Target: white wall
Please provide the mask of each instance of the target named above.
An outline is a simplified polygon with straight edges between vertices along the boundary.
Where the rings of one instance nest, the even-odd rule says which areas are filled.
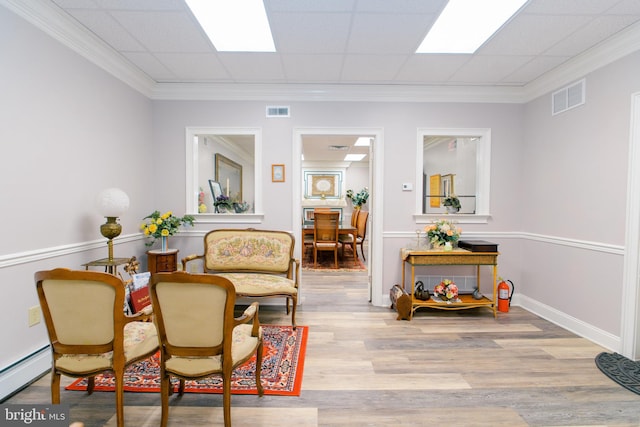
[[[584,105],[552,117],[550,96],[546,95],[529,103],[525,109],[524,142],[522,149],[523,196],[521,205],[517,208],[522,219],[522,229],[531,235],[523,243],[521,292],[534,301],[529,303],[549,316],[572,318],[601,329],[603,335],[609,334],[616,341],[620,332],[623,249],[625,234],[625,224],[631,93],[639,90],[640,54],[636,53],[586,76],[586,101]]]
[[[6,344],[0,348],[0,400],[21,377],[9,371],[8,367],[48,344],[44,323],[28,328],[28,308],[38,304],[33,275],[36,271],[55,267],[82,268],[81,264],[107,255],[106,240],[99,234],[99,225],[105,221],[96,211],[94,200],[100,190],[113,186],[122,188],[131,198],[131,208],[121,219],[123,229],[121,241],[126,242],[131,234],[138,235],[140,219],[151,211],[155,192],[162,192],[162,186],[151,179],[155,153],[151,141],[152,118],[150,101],[0,6],[0,92],[2,96],[0,103],[0,142],[2,149],[0,176],[2,198],[0,252],[0,317],[0,341]],[[144,252],[142,241],[116,244],[115,255],[123,257]],[[46,363],[51,359],[47,352]]]
[[[13,345],[0,348],[0,396],[16,383],[12,365],[48,344],[43,324],[27,328],[27,308],[38,304],[32,275],[37,270],[59,266],[79,268],[81,263],[106,255],[104,240],[97,231],[102,220],[93,208],[93,198],[103,188],[116,185],[126,191],[132,200],[130,211],[122,217],[123,236],[117,239],[116,256],[136,255],[146,262],[138,228],[141,218],[156,209],[170,209],[181,216],[185,209],[185,126],[260,127],[263,133],[262,162],[263,220],[259,227],[294,231],[298,226],[293,220],[292,151],[295,128],[361,128],[384,129],[384,152],[380,163],[384,173],[384,215],[381,254],[383,293],[400,280],[399,249],[415,239],[415,192],[402,192],[402,182],[416,182],[415,157],[417,128],[492,128],[491,218],[488,223],[463,225],[463,236],[480,237],[500,243],[500,275],[515,281],[521,303],[561,323],[598,331],[614,344],[619,333],[624,222],[630,93],[638,90],[640,55],[634,54],[587,76],[587,105],[553,118],[549,116],[549,102],[546,96],[525,105],[454,103],[291,102],[291,119],[265,119],[265,102],[150,101],[0,7],[0,50],[3,54],[0,70],[1,115],[0,142],[5,145],[0,172],[3,200],[3,237],[0,241],[0,321],[4,326],[0,339]],[[182,256],[201,251],[201,233],[219,225],[204,222],[171,240]],[[287,167],[287,182],[272,184],[270,164],[283,164]],[[234,223],[234,227],[257,226],[253,223]],[[604,288],[612,297],[601,297]]]

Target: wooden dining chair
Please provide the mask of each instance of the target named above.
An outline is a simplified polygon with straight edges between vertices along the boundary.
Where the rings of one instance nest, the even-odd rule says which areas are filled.
[[[339,212],[329,211],[331,212],[314,212],[314,241],[313,245],[314,255],[314,267],[317,267],[317,262],[318,252],[327,251],[334,251],[334,263],[336,270],[338,267],[338,253],[339,243],[338,239],[339,233]]]
[[[341,247],[341,256],[344,257],[344,250],[345,246],[349,246],[353,248],[353,255],[354,261],[357,260],[358,254],[357,256],[357,251],[356,246],[354,243],[354,236],[351,234],[339,234],[339,240]],[[357,219],[359,215],[360,209],[353,209],[351,216],[351,220],[350,224],[352,228],[357,228]]]
[[[136,321],[143,316],[128,316],[124,314],[125,286],[121,279],[109,273],[82,270],[78,271],[60,268],[48,271],[40,271],[35,274],[36,287],[53,354],[51,377],[51,404],[60,404],[61,375],[77,378],[88,377],[87,392],[93,393],[95,383],[94,376],[100,373],[112,372],[115,379],[115,391],[117,426],[124,427],[124,375],[126,367],[155,354],[159,347],[157,330],[153,322]]]
[[[168,420],[171,377],[179,378],[179,395],[183,394],[186,380],[193,380],[218,375],[222,375],[223,387],[223,410],[225,427],[231,427],[231,377],[234,369],[256,355],[255,379],[257,391],[261,397],[264,393],[260,378],[263,352],[262,330],[258,318],[258,302],[253,302],[239,318],[234,317],[236,294],[235,287],[229,279],[213,274],[192,274],[182,271],[178,272],[152,274],[150,281],[150,292],[160,340],[161,426],[166,427]]]
[[[356,244],[360,246],[360,249],[362,254],[363,260],[367,261],[366,260],[364,252],[364,242],[366,238],[367,224],[369,216],[369,211],[360,211],[358,215],[356,229],[357,227],[357,237]]]

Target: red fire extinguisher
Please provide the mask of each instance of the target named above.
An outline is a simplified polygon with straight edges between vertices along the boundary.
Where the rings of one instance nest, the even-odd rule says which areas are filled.
[[[514,290],[514,285],[512,281],[508,280],[506,281],[501,278],[497,287],[498,293],[498,311],[503,312],[508,312]],[[507,283],[508,281],[511,285],[511,290]]]

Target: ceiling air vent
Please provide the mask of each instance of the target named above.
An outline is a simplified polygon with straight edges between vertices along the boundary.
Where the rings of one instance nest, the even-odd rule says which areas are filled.
[[[290,107],[288,106],[267,106],[266,109],[266,116],[267,118],[274,117],[290,117]]]
[[[552,94],[552,116],[579,106],[585,103],[585,78],[579,81],[563,88],[557,91]]]

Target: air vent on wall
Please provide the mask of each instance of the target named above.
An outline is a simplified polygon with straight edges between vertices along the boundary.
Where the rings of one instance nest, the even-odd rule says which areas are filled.
[[[579,106],[585,103],[585,78],[579,81],[554,92],[552,95],[552,115],[555,115]]]
[[[272,117],[290,117],[290,107],[288,106],[267,106],[266,109],[266,116],[267,118]]]

